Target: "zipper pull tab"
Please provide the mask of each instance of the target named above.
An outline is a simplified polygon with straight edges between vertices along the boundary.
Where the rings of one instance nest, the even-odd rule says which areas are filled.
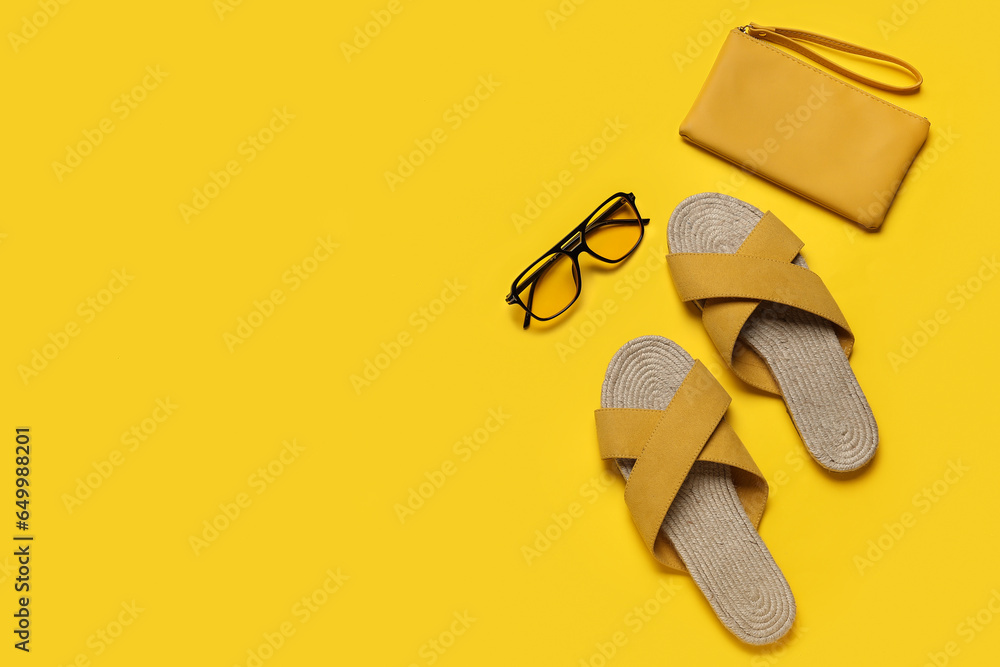
[[[752,22],[747,25],[748,30],[746,34],[759,38],[766,38],[771,34],[777,33],[775,29],[771,27],[761,25],[754,22]]]

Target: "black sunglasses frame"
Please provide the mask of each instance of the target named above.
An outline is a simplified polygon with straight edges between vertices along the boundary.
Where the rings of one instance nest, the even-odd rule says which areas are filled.
[[[550,249],[529,265],[512,283],[511,290],[506,297],[506,303],[521,306],[525,311],[523,328],[528,329],[531,318],[541,321],[549,321],[561,315],[575,303],[582,291],[582,283],[579,256],[583,251],[598,260],[610,264],[617,264],[628,258],[641,243],[644,236],[645,227],[649,224],[649,218],[642,218],[635,203],[634,193],[619,192],[609,197],[578,225]],[[555,256],[562,254],[571,259],[575,276],[576,292],[573,298],[562,310],[548,317],[541,317],[531,312],[531,295],[527,304],[523,302],[517,289],[518,285],[527,274],[534,268],[534,272],[521,292],[528,288],[533,296],[534,284],[541,273],[551,262],[536,266],[549,255]],[[595,216],[610,203],[617,199],[625,199],[635,212],[640,222],[640,234],[634,246],[620,258],[612,260],[604,257],[595,251],[587,244],[586,237],[587,227],[595,220]],[[609,214],[620,207],[616,207],[605,212]]]

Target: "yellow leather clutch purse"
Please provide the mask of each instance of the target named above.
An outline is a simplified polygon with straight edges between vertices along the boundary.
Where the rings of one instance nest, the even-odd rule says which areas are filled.
[[[906,94],[918,91],[923,79],[914,66],[894,57],[817,34],[751,23],[730,32],[702,89],[679,130],[683,138],[793,192],[873,230],[879,228],[909,168],[928,136],[929,121],[809,64],[771,44],[782,45],[846,77],[884,91]],[[912,74],[916,82],[908,86],[895,86],[879,82],[842,67],[803,45],[803,41],[897,65]]]

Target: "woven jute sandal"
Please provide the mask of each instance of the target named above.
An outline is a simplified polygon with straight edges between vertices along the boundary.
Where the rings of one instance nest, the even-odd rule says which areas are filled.
[[[611,359],[602,388],[601,408],[595,412],[601,457],[615,462],[626,482],[624,498],[645,545],[660,564],[690,574],[723,624],[738,638],[750,644],[768,644],[784,636],[794,621],[796,605],[788,584],[757,532],[768,493],[766,481],[730,425],[723,418],[731,399],[711,373],[677,344],[660,336],[645,336],[628,341]]]
[[[804,244],[771,211],[766,213],[739,199],[719,193],[703,193],[686,198],[675,209],[668,224],[668,265],[680,298],[699,307],[704,325],[724,360],[742,380],[762,390],[782,396],[795,427],[813,458],[823,467],[838,472],[856,470],[870,461],[878,446],[878,428],[871,409],[849,363],[854,337],[843,315],[821,279],[809,269],[800,252]]]

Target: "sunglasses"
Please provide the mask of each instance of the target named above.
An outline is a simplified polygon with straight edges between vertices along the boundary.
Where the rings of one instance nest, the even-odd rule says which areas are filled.
[[[506,296],[506,303],[522,307],[526,311],[522,328],[527,329],[532,317],[542,322],[553,319],[567,310],[579,297],[581,290],[579,255],[584,252],[603,262],[614,264],[623,261],[639,246],[649,220],[641,217],[636,207],[634,194],[619,192],[607,199],[573,230],[519,275],[512,284],[511,292]]]

